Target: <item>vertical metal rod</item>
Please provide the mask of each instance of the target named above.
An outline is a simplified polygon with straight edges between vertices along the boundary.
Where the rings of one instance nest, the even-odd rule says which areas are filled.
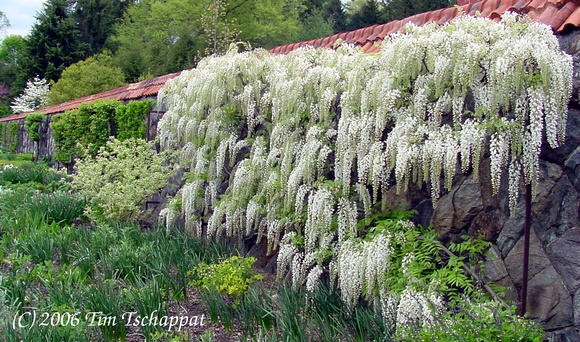
[[[522,287],[522,291],[521,295],[522,301],[520,313],[521,317],[525,315],[527,308],[527,292],[528,282],[529,248],[530,241],[531,219],[531,205],[532,191],[531,184],[526,184],[525,205],[525,211],[524,234],[524,245]]]

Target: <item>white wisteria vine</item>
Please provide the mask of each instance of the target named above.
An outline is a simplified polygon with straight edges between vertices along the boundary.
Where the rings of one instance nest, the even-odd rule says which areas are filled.
[[[534,186],[538,180],[539,154],[543,139],[553,148],[563,142],[566,124],[567,106],[572,86],[572,58],[561,51],[549,26],[528,22],[509,12],[497,23],[487,19],[463,16],[445,25],[405,26],[406,33],[385,38],[379,54],[365,54],[350,45],[340,46],[337,50],[302,48],[287,55],[273,55],[263,50],[238,53],[234,48],[224,56],[206,58],[195,68],[168,82],[159,97],[169,107],[158,128],[162,149],[182,150],[180,164],[187,172],[186,183],[162,215],[169,227],[180,214],[189,229],[197,234],[248,237],[254,235],[268,243],[268,251],[278,250],[278,269],[282,276],[289,272],[296,285],[314,286],[326,268],[336,275],[348,303],[353,303],[363,292],[372,297],[369,288],[384,280],[385,266],[376,258],[385,258],[395,239],[388,235],[368,237],[364,243],[353,240],[366,237],[357,228],[357,221],[371,215],[371,209],[392,186],[403,192],[412,183],[428,185],[435,204],[443,189],[450,189],[457,170],[478,176],[481,158],[489,151],[493,192],[498,192],[503,172],[508,175],[510,208],[515,208],[521,181]]]

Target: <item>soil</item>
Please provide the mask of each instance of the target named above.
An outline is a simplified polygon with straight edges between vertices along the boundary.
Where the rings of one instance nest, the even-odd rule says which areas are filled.
[[[169,305],[169,317],[178,317],[179,320],[187,316],[194,324],[185,324],[179,332],[175,326],[170,333],[166,327],[164,331],[168,340],[179,336],[184,341],[201,341],[202,336],[212,335],[213,338],[208,341],[227,342],[241,341],[242,337],[242,329],[234,323],[232,331],[228,331],[220,324],[215,324],[211,322],[206,305],[201,298],[200,294],[196,288],[189,286],[187,289],[187,300],[176,302],[172,300]],[[127,331],[126,342],[140,342],[145,340],[145,336],[139,327],[129,327]],[[271,288],[276,286],[276,277],[272,274],[257,270],[256,271],[265,277],[261,281],[263,286],[267,288]],[[197,316],[197,322],[194,320]]]

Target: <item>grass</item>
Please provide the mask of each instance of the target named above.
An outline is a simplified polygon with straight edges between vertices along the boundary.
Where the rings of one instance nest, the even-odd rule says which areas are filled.
[[[0,332],[7,341],[72,341],[125,339],[129,329],[124,324],[92,326],[83,318],[74,327],[70,324],[51,327],[34,326],[21,329],[12,329],[13,317],[29,312],[47,313],[52,316],[79,313],[102,312],[93,318],[122,320],[124,313],[135,312],[140,316],[152,315],[167,316],[169,302],[188,300],[186,273],[201,262],[214,263],[230,255],[232,251],[217,242],[195,238],[176,228],[170,236],[166,236],[164,228],[145,229],[134,223],[108,223],[90,224],[79,221],[88,202],[86,198],[70,191],[39,190],[37,185],[48,185],[62,177],[39,165],[30,166],[6,169],[0,175],[0,256]],[[152,325],[136,329],[139,336],[150,339],[159,334],[161,327]],[[33,324],[25,314],[23,322]]]
[[[216,341],[221,339],[208,329],[201,335],[191,336],[182,332],[170,331],[158,325],[126,326],[127,313],[134,313],[134,317],[166,317],[178,307],[200,300],[209,319],[230,332],[240,333],[240,340],[271,341],[383,341],[395,339],[395,327],[385,323],[370,305],[362,300],[351,310],[343,301],[338,290],[330,285],[326,275],[318,288],[312,292],[282,284],[259,281],[252,283],[244,295],[233,298],[216,291],[192,291],[187,274],[201,264],[217,264],[234,255],[234,251],[215,240],[195,238],[180,228],[174,228],[168,236],[164,227],[144,228],[135,223],[104,222],[91,224],[80,221],[84,209],[89,203],[88,199],[68,190],[57,174],[41,166],[33,165],[28,168],[14,168],[15,173],[0,175],[0,220],[0,335],[7,341],[85,341],[124,340],[130,336],[143,340],[178,341]],[[501,332],[513,328],[495,313],[487,325]],[[425,340],[447,338],[447,326],[442,323],[441,327],[425,333]],[[56,322],[44,327],[33,323],[32,313],[45,314]],[[455,330],[464,329],[469,335],[473,324],[466,320],[454,326]],[[24,327],[14,329],[14,319],[19,317]],[[77,317],[76,324],[70,324],[72,316]],[[462,318],[456,315],[444,322]],[[66,325],[62,321],[66,316],[69,320]],[[198,292],[200,298],[189,296]]]

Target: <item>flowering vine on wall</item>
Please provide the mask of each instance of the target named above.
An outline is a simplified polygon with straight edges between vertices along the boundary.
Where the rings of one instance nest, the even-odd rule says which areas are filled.
[[[492,187],[497,193],[503,174],[508,176],[510,208],[515,208],[521,183],[536,185],[538,178],[539,154],[543,139],[553,148],[563,142],[566,124],[567,106],[572,87],[572,59],[559,49],[557,40],[548,26],[528,22],[514,14],[506,13],[499,24],[488,19],[463,16],[445,25],[427,24],[422,27],[407,25],[405,34],[395,34],[385,39],[378,54],[364,54],[358,49],[344,44],[336,50],[303,48],[286,55],[274,55],[262,50],[240,53],[233,49],[224,56],[205,58],[197,67],[168,82],[160,97],[169,108],[158,125],[162,148],[181,150],[180,164],[187,171],[185,184],[171,204],[162,213],[169,227],[178,215],[182,215],[188,228],[197,235],[258,236],[258,241],[265,238],[270,252],[278,249],[278,268],[281,273],[290,272],[295,284],[313,286],[327,266],[337,276],[349,302],[356,301],[361,289],[382,281],[385,269],[370,259],[387,253],[394,237],[379,234],[363,243],[355,243],[351,239],[364,238],[365,233],[357,229],[357,221],[371,215],[371,210],[392,186],[403,192],[412,183],[428,185],[435,203],[443,189],[450,189],[456,169],[476,175],[486,149],[490,154]],[[359,276],[341,277],[358,268]],[[352,250],[348,259],[341,251]]]

